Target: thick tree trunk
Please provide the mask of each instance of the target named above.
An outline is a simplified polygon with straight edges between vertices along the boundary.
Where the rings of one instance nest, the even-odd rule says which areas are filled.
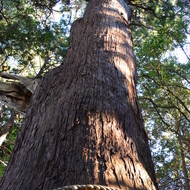
[[[71,31],[70,47],[64,62],[61,66],[46,74],[35,91],[18,137],[5,174],[1,181],[0,189],[23,189],[27,190],[42,189],[52,189],[66,185],[79,184],[97,184],[124,189],[157,189],[155,174],[148,143],[148,139],[144,129],[142,116],[139,110],[136,92],[136,65],[132,47],[132,39],[131,32],[127,25],[127,13],[125,12],[123,0],[93,0],[89,2],[83,18],[74,22]]]

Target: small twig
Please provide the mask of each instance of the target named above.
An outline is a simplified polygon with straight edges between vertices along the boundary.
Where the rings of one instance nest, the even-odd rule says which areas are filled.
[[[48,56],[50,55],[48,55],[45,60],[45,61],[40,70],[36,76],[37,77],[41,77],[41,75],[43,74],[44,68],[45,70],[47,63],[48,65],[49,60],[50,60],[52,59]]]
[[[189,57],[184,49],[182,44],[177,40],[178,43],[180,47],[186,56],[189,61],[190,61],[190,57]]]
[[[4,150],[5,148],[11,155],[12,151],[5,146],[2,145],[1,148],[2,146]]]
[[[1,1],[1,5],[2,9],[1,7],[0,12],[7,23],[9,26],[10,24],[8,20],[4,14],[3,11],[4,4],[3,6],[3,1]]]
[[[3,66],[6,61],[7,61],[8,57],[7,54],[4,60],[1,64],[0,66]]]
[[[6,168],[7,164],[1,160],[0,161]]]

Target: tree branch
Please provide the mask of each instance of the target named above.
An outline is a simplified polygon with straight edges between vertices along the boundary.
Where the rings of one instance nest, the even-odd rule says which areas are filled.
[[[178,41],[180,40],[176,40],[178,43],[180,47],[186,56],[189,61],[190,61],[190,58],[187,54],[183,47],[183,45]]]
[[[1,146],[6,139],[7,136],[9,132],[13,125],[14,120],[16,113],[13,111],[11,115],[11,116],[8,121],[5,125],[2,131],[1,130],[0,139],[0,148]]]
[[[41,77],[45,68],[46,68],[46,66],[49,62],[51,59],[48,54],[47,56],[44,63],[41,68],[36,77]]]

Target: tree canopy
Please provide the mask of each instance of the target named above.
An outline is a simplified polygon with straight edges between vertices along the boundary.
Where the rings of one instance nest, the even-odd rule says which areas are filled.
[[[189,22],[190,18],[190,2],[182,0],[175,1],[129,0],[128,3],[133,9],[130,24],[133,33],[134,51],[136,55],[138,67],[138,94],[146,128],[149,137],[159,185],[160,189],[184,189],[189,182],[190,176],[190,130],[189,126],[190,118],[190,107],[189,103],[190,89],[190,49],[188,49],[190,42],[189,38],[190,28]],[[0,148],[0,175],[2,176],[12,149],[24,114],[27,109],[32,94],[34,89],[29,88],[28,83],[38,82],[47,71],[58,66],[63,60],[67,51],[69,43],[69,31],[72,21],[77,18],[77,12],[84,8],[85,2],[78,0],[60,2],[47,0],[46,1],[34,0],[29,1],[23,0],[1,0],[0,7],[0,67],[1,71],[0,92],[0,124],[1,141]],[[21,109],[15,110],[14,101],[22,103]],[[176,48],[181,49],[182,53],[178,56],[173,53]],[[185,56],[187,61],[183,63],[180,62],[179,56]],[[23,103],[26,103],[25,108],[23,111]],[[15,88],[14,93],[9,89]],[[56,8],[57,2],[59,5],[59,9]]]

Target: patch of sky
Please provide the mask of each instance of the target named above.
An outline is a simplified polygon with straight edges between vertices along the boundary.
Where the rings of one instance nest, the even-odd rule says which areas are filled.
[[[168,51],[165,53],[164,58],[168,58],[172,56],[175,56],[177,59],[179,63],[183,64],[187,64],[189,62],[190,54],[190,35],[187,35],[187,38],[186,43],[183,48],[185,50],[183,51],[181,47],[178,47],[176,48],[172,51]]]
[[[85,6],[86,8],[87,2],[85,1],[81,1],[83,2],[77,5],[73,3],[72,5],[72,2],[69,8],[71,9],[68,11],[64,11],[62,7],[62,3],[61,2],[57,3],[55,7],[52,9],[54,10],[52,15],[51,18],[53,22],[55,22],[59,23],[61,19],[66,19],[64,20],[69,21],[70,19],[70,24],[71,24],[78,18],[82,17],[84,12]]]

